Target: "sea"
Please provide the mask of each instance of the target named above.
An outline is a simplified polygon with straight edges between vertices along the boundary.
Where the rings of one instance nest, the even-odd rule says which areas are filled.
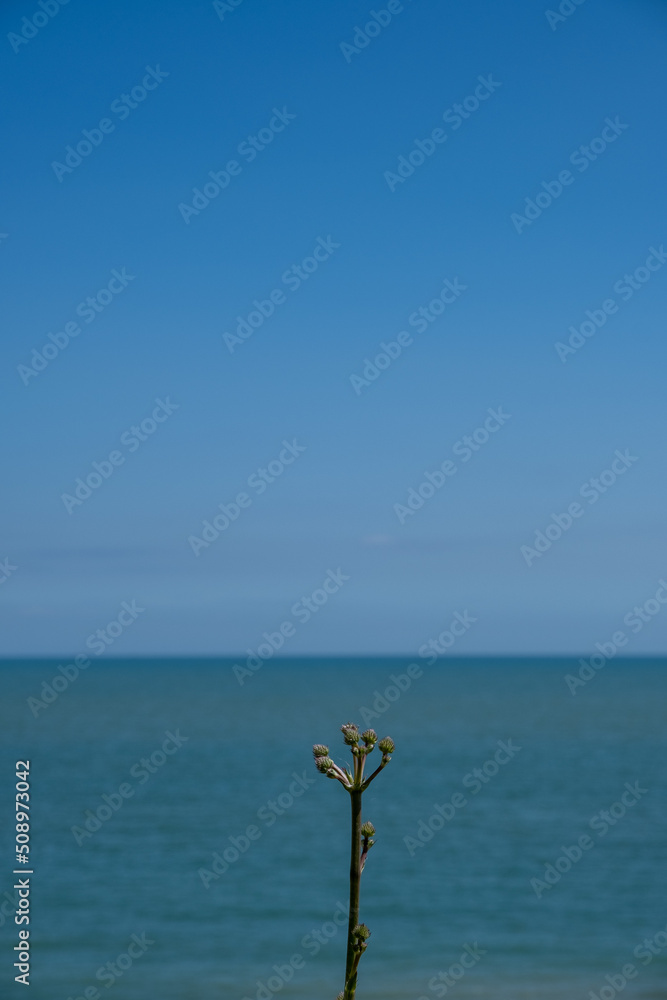
[[[0,996],[42,1000],[273,1000],[334,1000],[343,986],[349,881],[350,807],[346,788],[316,771],[311,746],[322,743],[341,767],[352,760],[339,729],[350,720],[396,742],[392,758],[363,795],[363,817],[377,828],[361,881],[361,919],[372,931],[359,968],[357,1000],[594,1000],[667,999],[667,662],[658,659],[610,660],[481,658],[417,661],[407,658],[275,659],[249,671],[226,659],[100,659],[75,673],[69,660],[6,660],[0,663],[0,803]],[[15,795],[17,761],[29,764],[29,867],[16,861]],[[20,929],[29,930],[29,989],[15,979]],[[15,924],[15,911],[26,912],[14,886],[29,880],[28,923]],[[377,748],[366,761],[369,769],[380,763]]]

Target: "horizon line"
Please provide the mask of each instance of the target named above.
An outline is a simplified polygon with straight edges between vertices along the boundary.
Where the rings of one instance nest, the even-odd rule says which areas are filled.
[[[428,659],[409,653],[301,653],[290,656],[278,655],[262,660],[263,663],[313,659],[328,660],[346,660],[351,659],[374,660],[386,660],[390,659],[419,661]],[[438,656],[436,662],[463,660],[491,659],[496,660],[525,660],[529,659],[562,660],[587,659],[596,654],[586,653],[471,653],[454,656],[442,655]],[[246,654],[184,653],[173,654],[149,653],[128,654],[98,657],[104,661],[151,660],[182,660],[186,659],[209,660],[243,660],[247,658]],[[0,655],[0,663],[27,660],[48,660],[73,659],[84,654],[79,653],[65,654],[42,654],[21,653],[13,655]],[[667,659],[667,652],[645,653],[630,656],[626,655],[610,657],[605,657],[606,663],[613,661],[626,661]],[[90,656],[91,663],[99,658]],[[435,663],[425,664],[434,667]]]

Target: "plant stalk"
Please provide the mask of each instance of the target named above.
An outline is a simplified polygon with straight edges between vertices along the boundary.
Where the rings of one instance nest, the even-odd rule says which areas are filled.
[[[353,931],[359,922],[360,881],[361,873],[361,831],[362,789],[352,789],[350,793],[351,805],[351,852],[350,875],[350,899],[345,984],[345,1000],[353,1000],[356,983],[356,969]]]

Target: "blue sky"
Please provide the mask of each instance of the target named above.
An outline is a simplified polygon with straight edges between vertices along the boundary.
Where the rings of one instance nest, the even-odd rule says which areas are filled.
[[[261,2],[86,5],[73,1],[50,15],[34,3],[5,3],[1,15],[5,133],[13,138],[2,164],[1,261],[5,331],[0,374],[5,425],[1,607],[5,655],[73,655],[132,599],[146,610],[108,648],[113,655],[242,653],[290,622],[281,653],[413,653],[464,611],[476,619],[452,653],[590,653],[655,593],[667,569],[664,541],[664,309],[667,290],[664,73],[667,13],[660,3],[587,0],[556,20],[538,3],[454,5],[417,0],[388,4]],[[667,634],[667,612],[660,608],[630,640],[626,653],[662,652]],[[321,587],[329,571],[348,577],[302,622],[293,606]],[[578,501],[583,511],[534,556],[535,535]],[[630,457],[592,502],[580,495],[583,485],[612,467],[617,450]],[[108,474],[78,503],[68,500],[97,462]],[[234,344],[238,324],[259,306],[268,312],[250,336]],[[455,469],[437,489],[422,486],[448,459]],[[369,369],[384,342],[396,356]],[[220,508],[247,496],[227,524]],[[466,461],[464,438],[477,430],[477,448]],[[485,432],[489,409],[510,415]],[[405,507],[421,486],[427,497],[417,510]],[[220,513],[206,545],[192,543]],[[258,473],[284,453],[280,474]]]

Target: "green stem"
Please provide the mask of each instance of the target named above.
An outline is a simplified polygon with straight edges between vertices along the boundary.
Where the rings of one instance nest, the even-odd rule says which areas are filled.
[[[361,835],[361,811],[362,789],[354,789],[350,791],[352,828],[351,833],[350,893],[350,900],[345,982],[345,1000],[353,1000],[356,986],[356,975],[353,931],[359,922],[359,908],[361,868],[360,859]]]
[[[386,758],[383,756],[382,762],[376,769],[363,783],[363,790],[365,790],[372,781],[380,772],[386,765],[389,761],[389,757]]]

